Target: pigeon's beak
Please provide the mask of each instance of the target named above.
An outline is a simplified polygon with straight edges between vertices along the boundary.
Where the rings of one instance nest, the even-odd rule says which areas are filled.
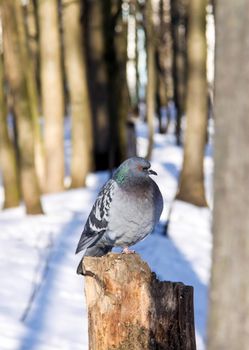
[[[148,171],[149,175],[157,175],[157,174],[154,170],[150,169]]]

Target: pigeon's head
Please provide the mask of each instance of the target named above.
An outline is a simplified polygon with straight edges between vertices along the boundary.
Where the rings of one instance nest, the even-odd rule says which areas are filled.
[[[143,158],[139,157],[132,157],[123,162],[118,168],[115,172],[113,177],[115,181],[119,184],[122,184],[130,180],[135,179],[140,179],[149,177],[149,175],[157,175],[157,173],[151,169],[150,170],[151,166],[150,162]]]

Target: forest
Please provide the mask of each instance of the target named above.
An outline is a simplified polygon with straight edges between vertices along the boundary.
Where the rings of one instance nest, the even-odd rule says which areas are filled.
[[[1,168],[5,197],[4,208],[16,206],[23,200],[28,214],[42,213],[40,198],[41,193],[51,193],[84,186],[87,174],[91,171],[113,169],[125,159],[136,154],[136,120],[141,116],[147,124],[148,143],[146,157],[150,160],[153,149],[153,140],[156,115],[159,132],[163,134],[167,133],[169,123],[174,117],[176,144],[183,144],[182,119],[186,114],[189,121],[186,133],[186,154],[177,197],[200,206],[206,206],[203,182],[203,154],[207,136],[208,100],[211,107],[212,81],[208,82],[206,76],[206,45],[205,28],[206,6],[205,1],[192,1],[188,10],[187,0],[171,1],[58,1],[44,1],[2,1],[1,10],[2,36],[1,43]],[[71,150],[69,170],[65,174],[64,135],[65,119],[70,119],[71,131],[70,136]],[[170,103],[175,106],[173,115]],[[65,184],[65,175],[69,180]],[[213,12],[210,4],[209,13]]]
[[[26,248],[35,242],[32,249],[39,251],[38,268],[32,265],[34,278],[44,282],[29,282],[33,287],[33,298],[26,297],[28,306],[19,312],[25,322],[32,310],[32,302],[48,276],[48,266],[55,264],[53,252],[64,233],[80,231],[79,225],[91,207],[92,195],[125,159],[141,155],[162,169],[158,182],[161,187],[166,207],[162,215],[159,227],[151,239],[161,252],[164,239],[166,256],[170,251],[176,260],[178,255],[173,252],[170,239],[180,252],[180,259],[172,268],[185,283],[193,284],[196,291],[197,339],[197,350],[248,350],[249,336],[249,284],[248,280],[249,252],[248,174],[249,164],[247,152],[249,127],[248,117],[249,107],[248,93],[249,79],[249,0],[119,0],[0,0],[0,225],[2,238],[10,248],[22,239]],[[36,346],[31,333],[30,337],[12,337],[22,343],[7,349],[44,349]],[[159,263],[152,267],[165,278],[172,274]],[[17,275],[22,269],[24,251],[17,254]],[[0,266],[7,264],[10,254],[0,252]],[[204,232],[203,247],[194,236]],[[198,275],[198,263],[203,264],[204,279]],[[57,222],[56,209],[61,219],[55,229],[51,217]],[[16,236],[7,234],[15,231],[19,224],[22,228]],[[68,230],[61,229],[63,220],[68,220]],[[189,263],[191,267],[189,275],[182,272]],[[141,253],[147,259],[147,248],[142,246]],[[34,315],[34,326],[39,330],[39,323]],[[6,273],[5,279],[8,287],[10,280]],[[172,186],[169,174],[175,179]],[[53,348],[64,348],[56,343]],[[5,303],[5,293],[0,298]],[[181,235],[188,231],[188,238]],[[232,331],[229,319],[233,319]]]

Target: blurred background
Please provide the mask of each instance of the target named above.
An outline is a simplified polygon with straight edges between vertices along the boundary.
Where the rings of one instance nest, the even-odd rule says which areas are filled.
[[[153,233],[134,248],[161,280],[179,281],[194,287],[195,326],[197,350],[249,350],[249,203],[248,184],[249,162],[249,101],[248,97],[249,75],[249,0],[0,0],[0,289],[0,350],[88,350],[88,321],[83,289],[84,280],[76,275],[75,271],[81,257],[74,254],[77,243],[90,210],[103,183],[110,178],[114,169],[126,158],[136,155],[148,158],[159,175],[154,178],[161,190],[165,202],[159,225]]]
[[[200,206],[207,206],[203,184],[203,157],[205,144],[209,141],[208,118],[212,118],[214,26],[212,1],[164,0],[104,0],[85,1],[29,0],[1,0],[0,62],[1,98],[0,123],[0,164],[3,193],[3,208],[15,207],[24,202],[28,214],[42,213],[40,194],[62,191],[66,189],[85,186],[87,173],[94,171],[113,169],[126,158],[137,154],[137,137],[136,126],[138,119],[146,123],[147,146],[142,155],[151,160],[155,131],[165,136],[170,130],[175,136],[175,143],[180,146],[184,143],[186,149],[183,167],[179,184],[178,198]]]
[[[160,223],[154,233],[144,241],[136,245],[135,249],[161,279],[181,282],[194,286],[197,350],[205,350],[209,278],[210,274],[212,241],[211,232],[211,210],[213,206],[213,100],[215,29],[213,0],[0,0],[0,266],[0,350],[88,350],[87,323],[87,309],[84,301],[82,281],[75,272],[80,256],[75,257],[74,252],[85,222],[100,188],[120,163],[127,158],[136,155],[146,157],[158,173],[157,182],[164,197],[164,208]],[[227,3],[220,7],[220,27],[224,26],[228,17],[221,17]],[[230,42],[222,37],[220,44]],[[217,328],[214,321],[214,334]]]

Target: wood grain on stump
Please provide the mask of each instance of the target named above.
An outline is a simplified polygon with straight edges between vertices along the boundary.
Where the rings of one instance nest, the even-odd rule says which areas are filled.
[[[96,277],[86,276],[85,281],[85,291],[88,310],[89,344],[89,350],[167,350],[196,350],[195,339],[193,305],[193,288],[180,283],[164,282],[159,281],[146,264],[136,253],[128,255],[111,253],[100,258],[90,257],[85,257],[83,261],[84,271],[91,271]]]

